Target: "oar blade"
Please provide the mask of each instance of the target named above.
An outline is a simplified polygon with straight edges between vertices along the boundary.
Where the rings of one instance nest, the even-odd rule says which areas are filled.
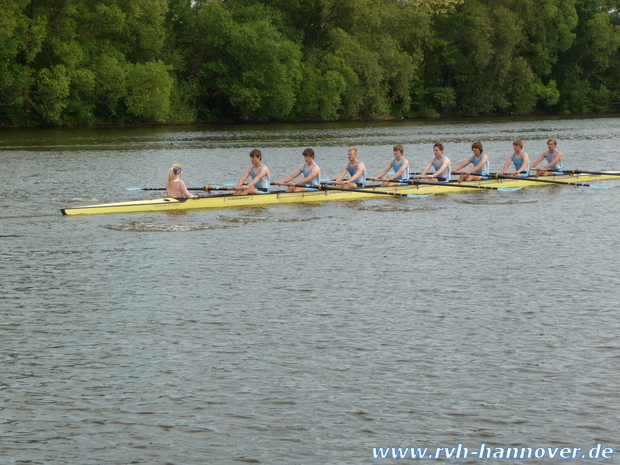
[[[407,194],[407,197],[410,198],[419,199],[429,197],[434,195],[436,194]]]
[[[606,189],[610,189],[614,187],[616,187],[616,185],[596,185],[590,184],[589,187],[597,189],[601,189],[605,190]]]
[[[129,191],[134,191],[143,190],[143,188],[136,186],[132,186],[124,188]]]
[[[497,188],[497,191],[502,192],[514,192],[523,189],[523,186],[519,186],[521,187],[515,187],[511,188],[505,187],[501,187]]]

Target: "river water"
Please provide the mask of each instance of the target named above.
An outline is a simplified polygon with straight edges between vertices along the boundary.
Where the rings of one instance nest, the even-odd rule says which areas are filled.
[[[583,463],[619,463],[620,301],[620,187],[607,190],[562,186],[531,187],[514,193],[483,191],[419,199],[372,198],[364,201],[174,213],[146,213],[64,217],[62,207],[154,197],[156,193],[125,191],[124,186],[162,187],[172,163],[183,163],[188,187],[238,179],[249,163],[249,150],[260,148],[275,180],[283,178],[303,162],[302,149],[313,146],[324,175],[335,176],[346,162],[347,148],[355,145],[373,175],[391,160],[393,144],[402,143],[415,172],[432,156],[432,143],[442,141],[454,166],[471,154],[471,142],[481,139],[496,171],[512,150],[512,139],[522,138],[529,155],[540,155],[548,137],[557,137],[567,167],[585,170],[619,169],[620,118],[599,118],[506,119],[294,125],[0,131],[0,155],[5,178],[0,214],[2,296],[0,300],[0,462],[4,464],[373,464],[373,446],[468,447],[580,447],[587,451],[598,444],[616,450],[614,459],[579,460]],[[534,459],[509,463],[550,463]],[[459,463],[479,463],[472,455]]]

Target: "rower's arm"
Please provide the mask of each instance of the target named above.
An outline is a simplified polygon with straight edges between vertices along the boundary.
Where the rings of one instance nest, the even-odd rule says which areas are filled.
[[[431,158],[428,163],[422,171],[418,177],[422,177],[425,176],[429,169],[431,168],[433,159]]]
[[[390,162],[383,171],[379,174],[372,179],[374,179],[381,178],[386,175],[389,170],[391,167],[392,166]]]
[[[554,157],[551,162],[550,162],[545,166],[541,168],[537,168],[537,169],[544,170],[548,169],[556,165],[562,158],[562,154],[558,151]],[[536,166],[536,164],[540,161],[541,161],[544,156],[544,153],[543,155],[532,167]]]
[[[301,168],[298,168],[294,173],[289,176],[285,178],[281,181],[278,181],[276,184],[286,183],[291,181],[297,177],[301,174],[302,170]]]
[[[252,168],[248,168],[245,172],[244,174],[239,180],[236,186],[234,187],[240,188],[244,185],[243,184],[250,174],[250,169]]]
[[[504,165],[503,169],[503,173],[507,173],[509,168],[512,161],[512,159],[513,155],[510,155]]]
[[[533,169],[544,159],[545,155],[545,153],[544,153],[531,165],[531,169]]]
[[[467,166],[471,163],[472,163],[472,157],[469,157],[468,159],[459,165],[453,170],[456,172],[457,172]]]
[[[347,167],[345,164],[345,166],[339,175],[333,182],[341,182],[344,178],[347,172]]]

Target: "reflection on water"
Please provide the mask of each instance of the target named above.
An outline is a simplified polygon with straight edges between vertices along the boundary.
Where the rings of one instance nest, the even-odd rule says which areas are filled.
[[[2,299],[0,303],[0,448],[5,462],[57,464],[250,463],[279,464],[372,463],[371,446],[480,446],[573,446],[588,449],[598,443],[618,449],[620,323],[617,312],[620,295],[619,188],[604,191],[572,186],[527,188],[514,193],[468,192],[417,199],[374,198],[363,201],[203,211],[63,217],[58,210],[68,205],[157,197],[158,193],[125,191],[125,186],[163,187],[171,163],[183,163],[187,185],[214,184],[238,179],[249,164],[249,150],[260,147],[275,178],[285,177],[303,163],[302,148],[314,146],[323,175],[333,176],[343,168],[348,146],[356,145],[372,176],[386,165],[395,143],[402,143],[415,172],[432,156],[432,142],[441,141],[454,164],[469,156],[472,140],[480,139],[497,170],[511,151],[513,138],[522,138],[531,156],[543,152],[547,137],[557,137],[568,168],[618,170],[617,143],[620,119],[522,118],[510,119],[220,127],[32,130],[0,131],[0,150],[6,174],[0,217]]]

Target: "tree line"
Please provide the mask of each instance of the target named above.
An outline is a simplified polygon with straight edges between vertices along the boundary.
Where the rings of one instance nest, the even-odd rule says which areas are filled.
[[[618,111],[620,107],[620,2],[597,0],[0,0],[0,126],[56,126],[146,123],[186,123],[224,121],[327,121],[363,118],[497,115],[542,113],[556,114]]]

